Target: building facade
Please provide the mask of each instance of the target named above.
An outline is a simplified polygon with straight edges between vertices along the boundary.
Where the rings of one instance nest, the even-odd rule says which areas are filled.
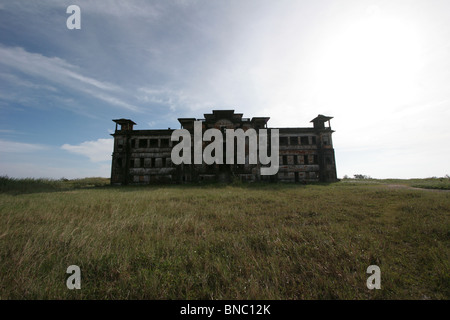
[[[160,130],[133,130],[136,123],[128,119],[121,119],[113,120],[116,124],[114,139],[114,148],[112,156],[111,177],[111,184],[120,184],[183,183],[206,181],[230,181],[237,179],[244,181],[258,181],[263,180],[305,183],[310,182],[330,182],[337,181],[335,157],[332,140],[332,132],[330,122],[331,117],[319,115],[311,121],[314,127],[267,128],[268,117],[243,118],[243,114],[234,112],[234,110],[214,110],[209,114],[204,114],[204,119],[184,118],[178,119],[182,129],[187,129],[193,138],[194,132],[194,121],[201,121],[203,132],[212,128],[219,129],[224,133],[226,129],[241,129],[245,131],[251,128],[258,133],[260,129],[279,129],[279,169],[276,175],[265,176],[260,174],[261,163],[249,164],[248,157],[248,141],[246,141],[246,160],[244,164],[215,164],[173,164],[171,160],[172,148],[180,142],[170,140],[174,129]],[[210,142],[202,141],[203,150]],[[191,152],[192,158],[194,150],[192,146]]]

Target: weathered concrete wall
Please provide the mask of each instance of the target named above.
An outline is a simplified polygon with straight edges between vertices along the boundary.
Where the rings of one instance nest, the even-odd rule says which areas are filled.
[[[247,164],[237,165],[209,165],[183,164],[176,166],[171,162],[171,151],[173,146],[179,142],[171,142],[171,135],[174,130],[133,130],[134,121],[125,119],[113,120],[122,126],[111,135],[115,138],[112,159],[111,184],[146,184],[156,182],[175,182],[182,183],[186,182],[219,180],[226,181],[235,178],[245,181],[255,181],[262,180],[296,182],[336,181],[336,166],[331,136],[333,132],[330,127],[326,127],[322,124],[332,118],[320,115],[312,121],[315,127],[307,128],[278,128],[280,133],[279,160],[279,170],[277,175],[269,177],[260,175],[260,164]],[[221,129],[226,128],[242,128],[246,130],[250,128],[267,128],[266,124],[269,118],[260,117],[251,119],[242,118],[242,114],[237,114],[232,110],[214,110],[212,114],[205,114],[203,121],[203,131],[209,128]],[[187,129],[193,133],[194,118],[183,118],[179,120],[183,128]],[[208,142],[203,142],[203,149],[207,146]],[[246,142],[246,151],[248,156],[248,142]]]

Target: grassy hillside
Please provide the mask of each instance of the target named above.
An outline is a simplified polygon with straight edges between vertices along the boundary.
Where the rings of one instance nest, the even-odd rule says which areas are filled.
[[[107,179],[96,178],[76,181],[20,180],[1,178],[0,187],[0,299],[340,299],[450,299],[450,193],[445,191],[410,189],[416,182],[406,181],[366,181],[348,180],[326,185],[263,184],[179,186],[109,187]],[[68,276],[65,271],[69,265],[79,265],[82,273],[81,290],[68,290],[65,283]],[[366,286],[366,268],[373,263],[381,268],[381,290],[368,290]]]
[[[0,193],[15,194],[60,191],[77,189],[82,188],[88,188],[106,186],[110,184],[110,179],[96,177],[92,178],[76,179],[71,180],[63,178],[59,180],[43,179],[35,179],[31,178],[25,179],[18,179],[2,176],[0,179]]]

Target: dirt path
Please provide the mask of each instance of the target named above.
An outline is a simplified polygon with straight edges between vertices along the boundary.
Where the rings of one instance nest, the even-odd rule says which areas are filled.
[[[401,189],[418,190],[422,190],[434,192],[450,192],[450,190],[436,189],[430,189],[424,188],[412,187],[407,185],[395,184],[387,184],[383,186],[386,186],[387,188],[396,189]]]

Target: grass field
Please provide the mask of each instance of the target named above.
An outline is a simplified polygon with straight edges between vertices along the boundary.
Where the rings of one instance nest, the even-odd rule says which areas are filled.
[[[449,183],[438,179],[418,180],[348,180],[326,185],[263,184],[138,186],[108,187],[108,179],[96,178],[77,180],[18,180],[2,177],[0,183],[0,299],[450,299],[450,191],[414,189],[421,185],[429,187]],[[81,290],[69,290],[66,286],[68,265],[78,265],[81,269]],[[381,290],[369,290],[366,286],[368,265],[378,265],[381,270]]]

